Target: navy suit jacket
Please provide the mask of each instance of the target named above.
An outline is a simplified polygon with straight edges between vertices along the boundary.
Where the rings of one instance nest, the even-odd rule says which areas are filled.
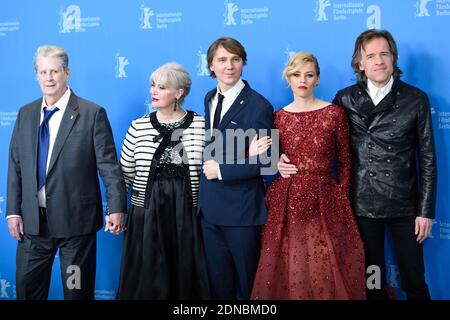
[[[105,110],[91,102],[77,96],[72,92],[61,122],[51,156],[46,180],[46,202],[48,227],[52,236],[62,238],[94,233],[103,226],[103,209],[98,174],[99,172],[106,189],[106,199],[110,212],[125,212],[125,187],[120,167],[118,163],[112,131]],[[22,215],[25,233],[35,235],[39,234],[39,221],[37,179],[37,162],[38,132],[40,121],[42,97],[19,109],[10,145],[7,186],[7,204],[6,215]]]
[[[204,155],[204,161],[211,159],[210,154],[217,156],[223,160],[220,168],[222,179],[207,180],[205,175],[201,173],[198,210],[209,223],[226,226],[249,226],[266,224],[267,212],[264,201],[265,188],[261,173],[262,165],[256,156],[251,162],[246,155],[251,137],[245,142],[245,148],[237,148],[236,139],[226,134],[231,134],[252,129],[259,130],[264,128],[268,135],[273,127],[273,106],[261,95],[255,91],[244,80],[245,86],[229,109],[222,118],[218,128],[223,134],[212,143],[208,139],[210,135],[206,135],[207,140]],[[209,103],[216,93],[216,89],[212,89],[205,97],[205,107],[206,129],[211,129]],[[213,145],[217,145],[222,144],[224,152],[212,152]],[[225,159],[232,160],[233,163],[225,163]],[[245,163],[236,163],[245,159]]]

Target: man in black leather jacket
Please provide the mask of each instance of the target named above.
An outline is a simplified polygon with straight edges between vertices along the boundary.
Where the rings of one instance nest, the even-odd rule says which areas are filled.
[[[396,42],[388,31],[371,29],[364,32],[356,39],[352,62],[352,66],[357,76],[357,83],[338,92],[333,102],[346,108],[351,128],[352,166],[351,201],[365,249],[368,278],[367,285],[367,299],[388,299],[384,251],[384,237],[385,225],[389,228],[398,262],[402,286],[409,299],[430,299],[428,287],[425,281],[422,243],[431,232],[434,209],[436,167],[429,101],[426,93],[399,80],[401,72],[397,65],[398,55]],[[283,162],[283,155],[278,166],[283,177],[296,172],[289,164]],[[377,269],[382,276],[378,283],[372,276]]]

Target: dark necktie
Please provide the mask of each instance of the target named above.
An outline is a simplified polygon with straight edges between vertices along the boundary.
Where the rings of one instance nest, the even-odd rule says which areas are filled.
[[[47,111],[47,107],[44,107],[44,118],[39,128],[38,155],[38,191],[45,185],[46,175],[46,171],[48,155],[49,143],[49,131],[48,122],[51,117],[55,112],[59,110],[57,107],[50,111]]]
[[[225,96],[219,93],[218,94],[218,100],[217,105],[215,111],[213,123],[213,129],[217,129],[219,125],[220,121],[221,114],[222,110],[222,105],[224,97]]]

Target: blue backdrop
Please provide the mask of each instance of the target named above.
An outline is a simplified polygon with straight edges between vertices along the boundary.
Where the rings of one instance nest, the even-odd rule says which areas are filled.
[[[437,210],[431,239],[425,242],[426,275],[433,299],[450,299],[450,218],[448,181],[450,177],[448,169],[450,145],[450,36],[450,0],[373,0],[369,1],[321,0],[191,0],[70,0],[1,0],[0,5],[0,248],[0,299],[15,299],[15,259],[16,241],[9,236],[5,219],[7,157],[10,138],[19,107],[41,96],[32,63],[32,57],[37,47],[43,44],[53,44],[64,47],[69,53],[71,73],[69,84],[76,94],[96,102],[106,108],[113,128],[116,145],[119,151],[129,123],[149,110],[149,74],[164,62],[175,61],[186,66],[193,80],[192,90],[185,103],[185,107],[203,114],[203,96],[216,82],[207,76],[206,51],[211,42],[223,35],[233,36],[242,42],[248,52],[248,64],[244,69],[244,78],[257,90],[267,97],[277,109],[289,103],[292,98],[290,90],[281,78],[281,72],[291,54],[296,51],[311,51],[318,57],[321,67],[321,83],[316,92],[318,97],[331,101],[337,90],[355,82],[350,62],[354,41],[358,34],[368,28],[385,28],[392,32],[399,46],[399,65],[404,72],[403,80],[428,92],[431,101],[438,165],[438,191]],[[113,299],[118,285],[122,238],[99,232],[96,295],[96,299]],[[62,294],[59,262],[56,258],[52,278],[50,299],[62,299]],[[387,266],[389,281],[394,288],[398,288],[400,280],[396,263],[389,251]]]

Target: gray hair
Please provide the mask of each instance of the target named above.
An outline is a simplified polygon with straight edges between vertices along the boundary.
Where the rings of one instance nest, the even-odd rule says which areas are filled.
[[[182,106],[184,99],[190,91],[191,86],[192,82],[188,72],[182,65],[174,62],[170,62],[165,64],[161,66],[152,73],[150,77],[150,82],[156,83],[171,89],[183,89],[183,94],[178,100],[178,106]]]
[[[51,45],[45,45],[41,46],[37,49],[33,60],[33,64],[36,71],[37,71],[37,60],[42,57],[44,57],[57,58],[61,63],[61,68],[62,66],[64,72],[67,70],[69,62],[68,55],[66,51],[62,48],[57,46]]]

